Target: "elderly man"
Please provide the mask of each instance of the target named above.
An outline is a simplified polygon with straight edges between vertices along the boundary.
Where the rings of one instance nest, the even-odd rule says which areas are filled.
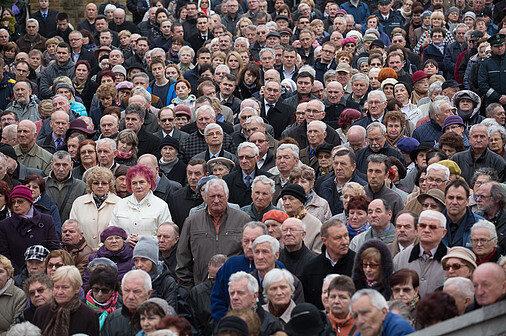
[[[268,141],[267,145],[271,150],[275,150],[278,145],[278,140],[274,139],[271,133],[273,133],[273,129],[271,125],[265,124],[265,122],[258,114],[248,118],[244,123],[244,133],[248,138],[252,134],[256,132],[260,132],[265,133]]]
[[[253,221],[262,221],[264,214],[273,209],[280,210],[272,204],[272,201],[275,189],[275,182],[271,179],[263,175],[258,175],[253,181],[251,185],[251,193],[252,203],[248,205],[241,208],[241,210],[248,214]]]
[[[153,291],[151,278],[148,273],[142,270],[131,270],[122,278],[121,289],[123,296],[123,304],[121,308],[117,309],[108,316],[103,325],[101,331],[101,335],[108,336],[114,336],[135,335],[132,325],[132,319],[138,307],[149,298]],[[171,315],[175,315],[174,308]]]
[[[280,194],[283,187],[288,183],[290,178],[290,174],[293,168],[299,164],[299,147],[293,144],[282,144],[277,148],[276,159],[276,167],[280,173],[272,177],[275,183],[276,187],[274,197],[274,201],[276,204]]]
[[[348,95],[345,101],[346,106],[355,108],[361,112],[365,103],[368,99],[367,93],[369,86],[369,80],[368,76],[362,73],[357,73],[351,77],[350,82],[352,89],[352,93]],[[355,107],[358,105],[358,108]]]
[[[302,272],[305,267],[317,254],[309,249],[304,242],[304,238],[306,234],[306,225],[300,219],[294,218],[288,218],[281,224],[282,239],[282,243],[284,247],[280,250],[279,259],[291,273],[298,277],[302,277]]]
[[[304,290],[304,295],[306,302],[311,303],[320,309],[324,309],[321,299],[323,280],[328,274],[335,273],[350,276],[352,269],[355,256],[355,252],[349,249],[349,237],[346,225],[340,221],[331,219],[324,223],[321,229],[322,245],[322,253],[307,263],[302,272],[301,280]]]
[[[28,167],[36,168],[42,170],[44,174],[49,175],[51,171],[51,167],[50,165],[52,157],[51,153],[36,144],[37,127],[32,121],[26,120],[22,120],[18,125],[17,133],[18,145],[14,146],[14,149],[18,158],[18,161]]]
[[[116,138],[119,132],[119,123],[118,118],[112,115],[104,115],[100,120],[100,129],[101,135],[100,133],[99,139],[105,138],[109,138],[114,139]]]
[[[484,220],[480,220],[471,227],[471,237],[472,249],[476,256],[476,263],[479,265],[488,262],[498,262],[504,250],[504,246],[498,245],[498,237],[496,227],[491,222]]]
[[[2,138],[0,142],[3,144],[8,144],[6,145],[14,146],[18,144],[17,137],[17,131],[18,125],[16,124],[11,124],[4,126],[2,129]]]
[[[229,189],[225,181],[219,179],[215,179],[208,182],[205,187],[205,201],[208,207],[187,218],[184,223],[177,252],[177,264],[176,273],[181,281],[182,287],[189,288],[205,280],[207,271],[207,264],[211,255],[220,253],[229,256],[240,253],[240,246],[238,242],[242,226],[249,221],[249,216],[243,212],[232,208],[227,205],[229,198]],[[202,236],[203,231],[210,239],[203,240],[196,237]]]
[[[313,121],[318,120],[320,121],[324,119],[325,115],[325,105],[320,101],[315,99],[308,102],[306,107],[305,114],[305,119],[300,126],[296,127],[292,129],[288,132],[287,136],[295,139],[298,143],[301,148],[305,148],[309,145],[308,138],[308,125]],[[335,130],[327,125],[325,130],[326,134],[325,138],[325,142],[329,143],[333,145],[340,145],[341,141],[339,136]]]
[[[34,49],[37,49],[44,52],[45,48],[46,38],[42,36],[39,32],[39,22],[35,19],[31,18],[26,21],[26,33],[17,39],[16,43],[19,47],[19,51],[27,53]]]
[[[329,41],[322,44],[322,53],[321,58],[315,61],[314,68],[316,70],[316,74],[315,79],[323,83],[324,78],[324,74],[329,70],[337,68],[337,63],[334,58],[336,51],[336,46]],[[328,89],[327,93],[328,94]]]
[[[317,193],[329,203],[332,215],[336,215],[344,211],[342,200],[342,189],[345,184],[349,182],[355,182],[364,186],[368,183],[358,176],[356,169],[355,159],[355,153],[346,146],[340,146],[332,151],[332,159],[333,173],[323,181],[317,191]]]
[[[326,89],[326,97],[323,101],[325,105],[325,117],[322,119],[330,126],[337,129],[339,127],[338,122],[339,117],[343,110],[348,107],[352,108],[357,109],[359,108],[358,104],[353,104],[347,105],[343,99],[344,93],[343,86],[338,81],[332,81],[327,84]]]
[[[96,144],[96,148],[99,166],[109,169],[114,174],[116,170],[120,165],[114,161],[117,153],[116,141],[112,139],[108,138],[97,140]]]
[[[476,170],[483,167],[490,167],[499,173],[499,181],[504,181],[506,176],[506,163],[504,159],[492,151],[488,147],[488,143],[487,126],[479,124],[475,124],[470,128],[469,137],[471,148],[465,151],[457,153],[452,156],[452,161],[455,161],[462,170],[461,177],[470,182],[470,180]]]
[[[394,242],[387,244],[392,254],[392,257],[395,257],[398,253],[406,248],[414,245],[417,241],[418,232],[417,230],[418,220],[418,216],[414,212],[407,210],[403,210],[396,216],[395,222],[396,238]]]
[[[74,63],[71,59],[71,48],[67,43],[63,42],[56,47],[56,61],[52,64],[45,68],[41,74],[40,80],[39,93],[41,97],[45,99],[50,98],[53,94],[51,89],[53,85],[53,80],[57,77],[62,76],[66,76],[73,79],[74,69]]]
[[[179,130],[175,125],[175,114],[174,110],[168,107],[163,107],[158,113],[158,122],[161,129],[153,134],[161,139],[162,139],[169,135],[180,143],[181,143],[190,135],[187,133]]]
[[[210,123],[205,127],[204,132],[204,137],[207,147],[204,151],[194,156],[193,158],[203,159],[207,161],[214,158],[223,157],[231,160],[237,163],[237,158],[231,153],[227,151],[223,148],[223,144],[224,132],[221,126],[216,123]]]
[[[89,258],[90,255],[95,252],[87,243],[84,237],[83,231],[81,226],[79,222],[73,219],[69,219],[63,223],[61,230],[62,242],[63,246],[68,253],[73,257],[74,264],[79,270],[82,276],[87,267]]]
[[[37,141],[38,145],[47,151],[52,154],[61,149],[66,148],[65,136],[70,124],[69,123],[69,116],[66,112],[60,111],[54,111],[50,118],[50,125],[52,132],[44,138]]]
[[[273,150],[270,149],[269,138],[270,137],[267,133],[263,132],[252,132],[248,138],[248,141],[255,144],[259,150],[259,159],[257,163],[257,169],[267,170],[266,171],[274,167],[276,163],[276,159],[274,153],[273,155]]]
[[[450,170],[445,166],[441,164],[437,163],[433,163],[427,167],[426,179],[428,187],[428,189],[438,189],[444,192],[449,182],[450,176]]]
[[[32,95],[32,89],[30,83],[26,81],[18,81],[14,86],[14,98],[12,102],[7,105],[6,109],[15,112],[20,120],[29,120],[34,122],[40,120],[40,116],[38,110],[38,101],[36,97]]]
[[[504,301],[506,293],[506,276],[502,267],[501,267],[495,263],[487,262],[477,267],[473,273],[473,281],[475,292],[475,309],[493,304],[500,301]]]
[[[386,111],[387,99],[384,93],[380,90],[373,90],[367,95],[368,113],[363,117],[354,122],[353,125],[359,125],[365,128],[370,124],[374,122],[382,123],[384,115]]]
[[[363,289],[356,292],[351,298],[350,311],[354,319],[357,329],[361,335],[376,336],[383,334],[388,335],[407,335],[416,332],[410,323],[398,315],[389,311],[387,302],[383,296],[377,291],[372,289]],[[381,1],[379,6],[383,7]]]
[[[7,162],[7,173],[12,181],[15,181],[16,184],[18,180],[23,182],[28,175],[35,174],[40,176],[44,176],[44,173],[39,169],[27,167],[19,162],[17,156],[13,147],[9,145],[5,144],[0,144],[0,153],[2,153],[6,156]],[[60,223],[55,223],[55,225],[62,224]]]
[[[76,198],[85,194],[86,192],[86,184],[80,180],[72,177],[71,172],[73,164],[69,153],[64,151],[57,151],[53,156],[51,162],[51,174],[45,178],[47,195],[57,204],[59,211],[60,217],[63,222],[69,218],[70,211],[73,203]]]
[[[468,184],[462,179],[453,180],[446,188],[445,193],[445,201],[446,209],[442,211],[446,218],[448,231],[442,242],[449,247],[458,246],[466,247],[471,246],[471,227],[479,220],[484,218],[472,212],[470,207],[468,207],[470,191]]]
[[[488,105],[486,109],[486,114],[487,118],[494,118],[501,126],[505,126],[506,120],[506,116],[504,107],[501,104],[497,103],[493,103],[489,105]]]
[[[241,110],[238,115],[239,124],[234,125],[234,131],[231,136],[235,145],[239,145],[242,142],[246,141],[248,136],[246,128],[246,122],[249,118],[254,116],[258,116],[259,114],[256,108],[258,107],[258,103],[252,101],[252,99],[245,99],[241,104]],[[250,104],[249,102],[256,107],[250,106],[245,106]]]
[[[146,115],[146,111],[139,105],[131,101],[135,96],[130,98],[129,104],[125,111],[125,126],[126,128],[134,131],[137,135],[139,143],[138,146],[138,155],[149,154],[159,154],[159,147],[160,139],[151,133],[150,133],[143,127],[144,121]]]
[[[347,135],[348,140],[348,144],[347,145],[353,149],[355,153],[359,151],[361,149],[366,147],[367,146],[366,135],[367,137],[367,132],[365,128],[359,125],[354,125],[349,128]]]
[[[140,31],[137,26],[137,25],[132,22],[125,20],[126,16],[126,13],[124,8],[117,8],[113,13],[113,22],[109,22],[109,28],[114,31],[118,33],[123,30],[126,30],[130,31],[133,35],[133,33],[139,33]],[[122,6],[124,5],[119,4]]]
[[[255,144],[248,142],[244,142],[239,145],[237,150],[240,169],[232,171],[232,172],[223,178],[231,191],[230,198],[230,203],[235,203],[242,207],[243,207],[252,203],[251,195],[251,188],[253,180],[258,176],[264,175],[268,177],[273,176],[269,173],[258,169],[257,164],[259,157],[259,152],[258,148]]]
[[[366,174],[367,172],[367,161],[368,157],[374,154],[383,154],[387,156],[387,157],[392,156],[398,159],[404,164],[405,164],[404,158],[400,152],[396,149],[389,145],[386,140],[386,126],[379,122],[373,122],[367,126],[367,139],[369,144],[367,147],[363,148],[357,152],[357,168],[361,173]]]
[[[164,262],[173,277],[175,277],[175,272],[177,260],[176,259],[177,244],[179,240],[179,227],[175,224],[171,222],[166,222],[161,224],[158,228],[157,233],[158,244],[159,250],[159,259]]]
[[[71,54],[72,60],[76,63],[81,60],[87,60],[90,65],[93,69],[96,65],[97,61],[94,56],[93,52],[89,51],[83,47],[83,36],[81,32],[77,30],[75,30],[69,33],[69,43],[71,47]],[[89,31],[92,32],[94,31]]]
[[[368,208],[368,220],[370,227],[365,231],[355,236],[350,243],[350,249],[357,252],[366,241],[373,239],[377,239],[383,241],[386,245],[394,242],[396,238],[396,231],[395,226],[391,223],[392,215],[392,210],[389,203],[382,199],[381,197],[370,202]]]
[[[257,304],[258,298],[260,292],[259,287],[258,280],[250,274],[244,272],[244,271],[240,271],[231,275],[231,276],[228,282],[229,286],[228,294],[230,302],[230,310],[247,309],[251,309],[257,313],[261,322],[260,333],[263,335],[271,335],[282,330],[281,325],[278,321],[278,319],[268,312],[264,310],[260,304]]]
[[[414,138],[421,143],[424,142],[431,142],[436,143],[439,139],[444,133],[443,128],[445,119],[449,116],[454,114],[454,110],[448,97],[444,96],[436,96],[429,106],[428,112],[430,120],[416,128],[413,132],[413,138]]]
[[[394,271],[398,271],[399,269],[406,268],[416,271],[420,278],[419,293],[421,297],[436,290],[442,286],[445,278],[445,272],[442,267],[441,260],[447,253],[448,249],[441,240],[446,234],[446,219],[444,215],[439,212],[432,210],[425,210],[420,214],[418,226],[418,233],[419,243],[406,248],[394,257]]]
[[[457,306],[458,315],[463,315],[466,311],[467,307],[471,306],[474,302],[474,289],[473,282],[469,279],[462,277],[454,277],[447,279],[444,283],[443,291],[453,297]]]
[[[281,192],[280,197],[282,199],[284,208],[287,214],[291,217],[300,218],[307,228],[306,234],[304,238],[304,242],[309,249],[317,253],[321,252],[322,243],[320,234],[322,224],[318,218],[307,212],[305,208],[305,203],[308,201],[304,189],[299,184],[287,184]]]
[[[307,126],[307,132],[308,146],[300,151],[300,158],[301,162],[309,166],[315,170],[315,171],[319,171],[318,159],[316,155],[316,149],[321,145],[325,143],[325,138],[327,134],[326,130],[327,126],[323,121],[317,120],[312,120]]]
[[[280,82],[271,78],[270,80],[266,80],[264,87],[264,98],[262,103],[260,116],[269,122],[269,124],[273,126],[274,130],[274,138],[279,139],[283,130],[289,125],[291,124],[291,120],[294,113],[294,108],[284,103],[282,98],[281,100],[282,88]]]

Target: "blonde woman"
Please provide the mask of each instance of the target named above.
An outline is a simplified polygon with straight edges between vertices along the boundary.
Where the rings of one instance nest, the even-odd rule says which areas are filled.
[[[232,51],[230,52],[229,52],[225,61],[225,63],[229,68],[231,72],[232,73],[237,76],[239,76],[239,74],[243,67],[244,67],[243,60],[240,54],[236,51]]]
[[[26,308],[27,300],[23,291],[19,288],[15,286],[13,276],[14,278],[14,269],[10,260],[6,257],[0,254],[0,330],[0,334],[4,335],[14,323],[14,318]]]

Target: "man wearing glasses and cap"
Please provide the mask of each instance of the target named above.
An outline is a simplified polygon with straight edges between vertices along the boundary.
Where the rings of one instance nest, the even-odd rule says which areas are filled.
[[[505,46],[506,38],[506,34],[497,34],[487,39],[491,47],[492,53],[491,57],[483,61],[482,66],[480,66],[478,73],[479,93],[486,96],[487,105],[495,102],[506,106],[506,84],[503,79],[506,74],[506,65],[505,58],[506,44]]]

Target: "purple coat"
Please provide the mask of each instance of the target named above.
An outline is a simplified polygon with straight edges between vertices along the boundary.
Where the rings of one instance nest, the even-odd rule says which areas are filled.
[[[117,266],[118,270],[118,281],[121,281],[124,275],[133,268],[134,264],[133,259],[133,249],[126,242],[122,250],[116,252],[112,252],[106,249],[104,245],[101,246],[96,253],[91,254],[89,258],[89,262],[97,258],[107,258],[114,262]],[[87,268],[83,276],[83,287],[87,286],[89,278],[89,272]]]
[[[24,258],[24,253],[28,247],[39,244],[44,246],[51,250],[59,249],[59,241],[54,224],[53,219],[50,215],[43,214],[34,209],[34,213],[32,218],[24,218],[14,214],[10,217],[0,221],[0,253],[11,260],[15,275],[19,273],[25,263]]]

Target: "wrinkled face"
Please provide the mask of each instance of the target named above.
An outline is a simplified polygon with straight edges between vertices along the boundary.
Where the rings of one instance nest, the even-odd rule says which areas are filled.
[[[266,208],[271,204],[273,196],[273,194],[271,191],[271,187],[269,184],[265,184],[260,182],[256,182],[258,183],[255,183],[252,189],[252,197],[253,203],[258,210],[262,210]]]
[[[471,240],[473,251],[479,259],[485,257],[489,255],[493,252],[495,247],[497,243],[497,237],[491,237],[490,231],[485,228],[476,228],[471,233]]]
[[[249,174],[255,170],[259,157],[255,153],[253,149],[253,148],[248,147],[244,147],[239,151],[238,156],[239,164],[242,170],[247,174]]]
[[[356,229],[361,227],[362,226],[367,222],[368,218],[368,213],[365,211],[361,209],[349,209],[348,214],[349,220],[349,224],[351,227]]]
[[[273,252],[269,242],[265,242],[256,245],[253,250],[253,259],[257,270],[262,271],[273,269],[275,261],[278,259],[279,253],[280,252],[274,253]]]
[[[354,171],[356,166],[354,163],[352,165],[351,158],[347,155],[340,156],[336,155],[335,154],[333,161],[333,166],[336,177],[338,180],[345,181],[349,180],[353,174]]]
[[[411,280],[410,278],[408,283],[404,284],[395,285],[392,289],[392,293],[393,299],[402,301],[403,302],[407,304],[408,304],[415,298],[418,293],[418,287],[414,288]]]
[[[124,244],[124,241],[122,237],[113,235],[106,238],[105,242],[104,240],[104,245],[106,249],[112,252],[114,252],[118,251],[123,248]]]
[[[318,163],[321,169],[322,169],[325,171],[327,171],[331,169],[332,165],[331,154],[326,152],[321,152],[319,153],[318,154]]]
[[[60,159],[56,157],[55,156],[51,162],[51,167],[54,174],[56,178],[60,181],[64,179],[69,175],[71,170],[73,166],[71,161],[70,158],[66,157]],[[93,146],[88,145],[81,147],[81,152],[82,154],[82,150],[89,146],[93,148],[93,152],[94,150]],[[81,158],[83,161],[83,157],[81,154]]]
[[[26,30],[28,35],[30,36],[34,36],[38,33],[39,29],[38,25],[34,22],[28,22],[26,25]]]
[[[118,132],[118,125],[117,120],[115,117],[111,116],[110,117],[106,117],[101,119],[100,124],[100,130],[104,137],[109,137]]]
[[[321,120],[323,119],[325,115],[325,111],[321,104],[317,101],[311,101],[307,103],[305,113],[306,121],[308,124],[312,121],[317,120]]]
[[[442,228],[440,223],[438,220],[425,217],[423,217],[419,220],[418,229],[418,233],[420,242],[428,246],[433,246],[439,244],[439,243],[446,233],[446,229]]]
[[[65,64],[70,58],[70,54],[68,48],[64,47],[57,47],[56,50],[56,58],[57,62],[61,64]]]
[[[24,82],[19,82],[21,83],[17,83],[14,87],[14,97],[17,102],[21,104],[25,104],[28,103],[30,95],[31,95],[31,91],[28,84]],[[26,67],[26,65],[24,64],[19,64],[18,67],[22,66]]]
[[[376,232],[381,232],[387,227],[390,222],[392,216],[392,212],[386,210],[384,205],[381,200],[373,200],[369,205],[368,210],[368,214],[369,222],[372,228],[374,228]]]
[[[143,279],[131,276],[124,280],[122,286],[123,299],[123,303],[130,311],[134,311],[137,307],[149,297],[152,291],[147,291],[144,287]]]
[[[386,175],[387,174],[386,170],[385,163],[381,162],[369,162],[368,165],[367,172],[367,176],[368,182],[371,187],[371,188],[378,189],[382,187],[385,181]]]
[[[116,151],[112,150],[112,149],[110,144],[103,143],[99,143],[98,145],[97,143],[97,152],[98,158],[100,165],[104,166],[105,167],[110,167],[114,163],[114,159],[116,155]]]
[[[328,292],[328,304],[333,315],[338,318],[343,319],[349,314],[349,306],[351,299],[349,292],[341,290],[336,289],[332,289],[332,290]]]
[[[470,134],[469,138],[471,146],[474,150],[483,150],[487,147],[488,143],[487,128],[485,127],[475,127]]]
[[[459,277],[470,278],[472,274],[473,270],[468,267],[461,258],[449,258],[445,260],[443,267],[446,273],[446,278]]]
[[[343,256],[347,254],[349,249],[349,235],[347,230],[345,226],[333,226],[328,229],[326,238],[322,236],[322,243],[326,246],[327,250],[331,254],[335,256]]]
[[[302,223],[297,221],[288,220],[283,223],[281,231],[282,233],[282,240],[285,246],[300,246],[305,236],[305,232],[303,228]],[[273,221],[268,221],[271,222]]]
[[[18,126],[17,131],[17,136],[18,142],[21,146],[26,147],[31,147],[35,141],[35,138],[36,134],[34,129],[33,129],[26,123],[21,122]]]
[[[432,189],[436,188],[439,189],[444,192],[447,182],[445,172],[444,170],[438,170],[430,169],[427,174],[427,179],[428,189]]]
[[[97,160],[96,151],[95,147],[91,144],[87,144],[83,146],[82,146],[80,150],[80,155],[81,163],[82,163],[87,166],[92,166],[96,164]],[[54,170],[52,171],[56,174]],[[62,170],[62,174],[64,173]],[[67,176],[66,174],[65,177]]]
[[[108,193],[109,189],[109,181],[103,180],[96,180],[92,182],[92,189],[93,193],[99,197],[103,197],[104,196]]]
[[[366,81],[364,80],[356,80],[352,83],[352,87],[353,95],[357,98],[362,98],[366,93],[368,89],[368,86]]]
[[[70,109],[70,105],[69,100],[63,97],[59,96],[54,98],[53,98],[52,102],[54,111],[63,111],[68,112]]]
[[[295,216],[299,214],[303,209],[304,208],[304,204],[298,199],[291,195],[285,195],[282,197],[284,206],[286,213],[290,216]]]
[[[195,188],[199,180],[203,177],[205,173],[204,172],[203,166],[199,164],[200,165],[192,165],[194,166],[188,165],[187,168],[187,177],[188,183],[190,187]]]
[[[307,126],[307,135],[308,141],[313,149],[320,145],[324,142],[326,136],[326,132],[321,129],[319,125],[318,125],[311,124]]]
[[[501,153],[503,151],[504,147],[505,144],[499,131],[492,133],[489,138],[489,143],[488,145],[490,149],[491,150],[497,153]]]
[[[163,316],[152,314],[140,314],[140,325],[145,334],[148,335],[153,332],[157,330],[157,326],[161,320]]]
[[[246,278],[242,278],[242,279],[234,281],[230,284],[229,289],[230,303],[231,309],[238,309],[249,308],[253,307],[256,302],[257,297],[259,293],[250,293],[248,286],[248,281]]]
[[[137,133],[140,129],[141,128],[144,121],[144,120],[140,118],[138,114],[134,113],[130,113],[125,116],[125,127],[128,129],[132,130]]]
[[[434,210],[439,212],[443,210],[444,208],[442,205],[433,198],[432,197],[428,197],[421,203],[422,205],[422,209],[425,210]]]
[[[62,279],[62,280],[54,282],[53,293],[54,298],[56,302],[60,305],[62,305],[70,301],[73,297],[79,293],[80,288],[74,288],[69,279]]]
[[[273,283],[268,287],[267,292],[267,299],[276,307],[283,307],[289,304],[293,293],[292,287],[290,285],[287,280],[283,279],[283,280]]]
[[[205,138],[206,143],[210,146],[220,146],[223,142],[223,133],[219,128],[215,128],[207,131],[207,135],[206,133]]]
[[[388,311],[385,307],[381,310],[372,305],[370,298],[367,296],[362,296],[351,304],[351,312],[358,330],[360,331],[361,335],[370,336],[379,335],[381,330],[382,325]]]
[[[473,276],[473,281],[475,292],[475,298],[476,302],[482,306],[486,306],[494,303],[498,301],[506,292],[506,282],[503,275],[502,280],[498,275],[489,273],[484,270],[479,271],[474,273]]]
[[[276,157],[276,165],[279,171],[285,173],[289,173],[295,166],[298,162],[299,161],[293,154],[291,149],[287,148],[286,149],[278,150]]]
[[[498,202],[492,198],[491,190],[492,184],[484,184],[475,189],[475,197],[477,200],[478,208],[486,213],[493,213],[497,207],[499,209]]]
[[[401,124],[399,120],[389,120],[386,126],[387,132],[388,137],[392,139],[393,139],[397,138],[400,134],[402,130],[402,128]]]
[[[143,199],[148,193],[151,189],[151,185],[145,176],[140,174],[138,174],[132,178],[131,183],[131,188],[133,193],[136,197],[139,200]]]
[[[158,229],[157,233],[158,245],[161,252],[171,251],[174,247],[178,240],[178,238],[174,231],[175,230],[168,225],[161,225]]]
[[[386,101],[382,101],[381,97],[377,95],[373,95],[368,98],[368,106],[369,112],[373,118],[377,119],[383,115],[386,107],[387,102]]]
[[[228,197],[222,185],[213,185],[207,189],[209,190],[206,195],[206,200],[205,200],[210,212],[220,213],[224,212],[227,206]]]
[[[52,298],[53,294],[53,290],[47,287],[46,285],[39,282],[35,282],[30,285],[28,289],[28,293],[30,301],[35,307],[39,307],[50,302]]]
[[[78,231],[78,226],[76,222],[67,222],[62,225],[62,241],[69,244],[77,245],[83,237],[83,233]]]
[[[27,270],[29,275],[30,276],[31,276],[44,273],[44,262],[36,259],[31,259],[26,261]]]

